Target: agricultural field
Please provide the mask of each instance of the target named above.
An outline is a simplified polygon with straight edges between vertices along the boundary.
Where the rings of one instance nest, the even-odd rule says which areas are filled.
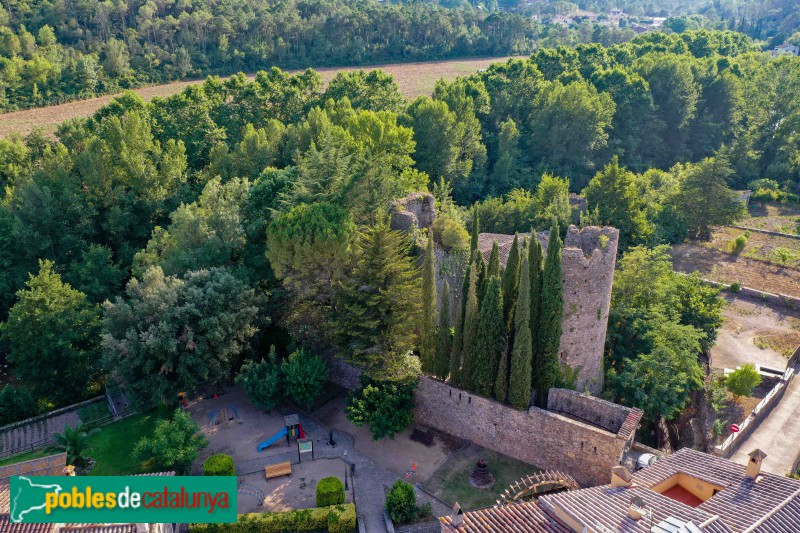
[[[507,61],[509,56],[502,57],[377,65],[368,67],[345,67],[316,69],[327,83],[340,72],[380,69],[394,76],[404,95],[411,99],[424,95],[430,95],[438,79],[450,79],[471,74],[494,63]],[[116,95],[108,95],[99,97],[76,101],[58,105],[12,112],[0,115],[0,139],[16,132],[23,136],[38,128],[48,135],[52,135],[61,123],[70,119],[89,116],[110,102]],[[202,79],[139,88],[134,91],[147,101],[155,97],[166,97],[181,91],[187,86],[204,82]]]
[[[761,205],[751,204],[749,207],[749,216],[740,222],[739,225],[754,228],[796,235],[800,234],[800,206],[789,204],[769,204]]]

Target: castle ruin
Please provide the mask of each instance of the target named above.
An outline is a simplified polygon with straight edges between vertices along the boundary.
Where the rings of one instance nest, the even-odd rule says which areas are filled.
[[[562,335],[560,342],[560,361],[577,371],[576,389],[581,392],[586,391],[598,396],[603,390],[604,380],[603,358],[619,234],[618,230],[612,227],[587,227],[579,230],[575,225],[569,227],[563,246],[562,255],[563,308]],[[392,210],[392,228],[408,230],[414,227],[430,229],[435,219],[434,199],[426,193],[417,193],[395,203]],[[451,268],[452,257],[444,249],[437,249],[438,288],[441,295],[443,280],[448,278],[451,289],[459,300],[462,282],[458,269]],[[501,264],[505,266],[515,235],[480,233],[478,246],[487,261],[494,242],[499,244]],[[550,232],[538,232],[537,236],[546,251]]]

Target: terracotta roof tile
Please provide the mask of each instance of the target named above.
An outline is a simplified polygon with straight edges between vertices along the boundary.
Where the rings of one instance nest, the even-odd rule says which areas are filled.
[[[793,501],[800,497],[800,481],[762,471],[756,482],[745,475],[746,467],[725,459],[690,449],[685,448],[634,474],[635,483],[643,487],[652,487],[678,473],[683,473],[725,488],[696,508],[717,515],[734,531],[743,531],[753,526],[777,508],[785,508],[780,517],[775,515],[777,521],[793,516],[796,524],[800,524],[800,513],[797,509],[799,504]],[[800,526],[795,526],[795,531],[800,530]]]
[[[450,515],[440,518],[441,523],[446,524],[448,531],[462,533],[498,533],[503,532],[526,533],[569,533],[571,530],[563,524],[548,515],[534,502],[522,502],[522,503],[497,506],[468,512],[464,514],[464,524],[457,528],[453,527]]]
[[[549,514],[554,516],[562,511],[576,522],[592,530],[601,530],[601,527],[613,531],[649,533],[652,526],[672,517],[677,518],[685,522],[691,521],[698,525],[709,522],[713,523],[714,515],[699,508],[695,508],[641,487],[634,486],[630,488],[621,487],[613,488],[609,485],[539,497],[539,504]],[[627,514],[633,496],[639,496],[646,504],[646,508],[652,512],[652,520],[645,518],[636,521]],[[730,530],[723,524],[719,524],[715,527],[704,531],[726,532]]]

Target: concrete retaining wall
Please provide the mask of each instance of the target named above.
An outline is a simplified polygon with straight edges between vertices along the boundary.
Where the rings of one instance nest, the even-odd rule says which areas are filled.
[[[736,225],[732,225],[728,227],[730,227],[738,229],[747,231],[760,233],[774,236],[790,238],[796,239],[800,239],[800,236],[792,234],[756,228],[747,227]]]

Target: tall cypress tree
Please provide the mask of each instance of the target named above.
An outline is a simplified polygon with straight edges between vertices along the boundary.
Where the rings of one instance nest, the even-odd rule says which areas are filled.
[[[464,319],[466,314],[467,298],[472,270],[472,264],[468,262],[465,271],[460,298],[457,305],[454,332],[450,369],[451,380],[456,384],[461,364],[462,355]]]
[[[531,384],[533,388],[537,388],[539,383],[538,378],[541,366],[541,321],[542,275],[543,250],[541,243],[538,239],[535,230],[532,230],[528,256],[530,284],[530,327],[532,343],[532,365]]]
[[[531,308],[530,265],[527,253],[522,259],[519,287],[519,294],[515,310],[513,350],[511,356],[511,366],[509,388],[509,403],[514,407],[520,409],[526,409],[530,404],[532,384],[532,361],[533,355],[530,322]]]
[[[476,256],[475,270],[477,274],[477,290],[478,306],[480,306],[486,291],[486,287],[488,279],[486,264],[481,253],[479,251]]]
[[[473,221],[471,234],[470,251],[470,260],[474,259],[478,249],[479,223],[479,215],[477,205],[473,207]]]
[[[554,223],[551,228],[542,279],[541,324],[541,367],[539,373],[539,382],[537,388],[537,397],[539,405],[544,408],[547,404],[547,396],[549,389],[555,386],[560,375],[559,356],[560,341],[562,332],[563,296],[561,257],[562,244],[558,229],[558,225]]]
[[[475,359],[477,354],[477,350],[475,344],[477,336],[478,322],[477,277],[475,271],[473,270],[470,276],[470,283],[467,295],[467,303],[464,317],[463,334],[463,344],[461,354],[461,367],[458,373],[458,377],[457,381],[463,388],[472,389],[472,384],[473,370],[476,363]]]
[[[489,277],[497,276],[499,277],[501,273],[501,266],[500,261],[499,246],[496,240],[493,244],[488,263],[488,267],[487,271]]]
[[[438,327],[437,326],[435,341],[435,355],[432,373],[437,377],[443,380],[446,379],[449,373],[453,339],[451,330],[450,303],[451,298],[448,280],[445,280],[443,287],[442,300],[440,311]]]
[[[517,234],[515,236],[503,275],[502,283],[504,310],[504,321],[509,332],[513,330],[513,314],[518,296],[518,287],[520,279],[520,249]]]
[[[505,402],[508,395],[509,376],[508,375],[508,353],[507,346],[504,345],[500,357],[494,385],[494,394],[496,399],[501,402]]]
[[[433,237],[429,234],[423,268],[423,284],[422,321],[420,349],[421,366],[424,373],[432,375],[435,355],[436,306],[437,298],[435,261]]]
[[[495,384],[500,358],[505,347],[505,329],[502,317],[502,298],[500,277],[492,275],[487,282],[486,294],[480,306],[478,318],[477,337],[475,343],[475,364],[472,370],[472,389],[481,396],[488,397],[492,395]]]

